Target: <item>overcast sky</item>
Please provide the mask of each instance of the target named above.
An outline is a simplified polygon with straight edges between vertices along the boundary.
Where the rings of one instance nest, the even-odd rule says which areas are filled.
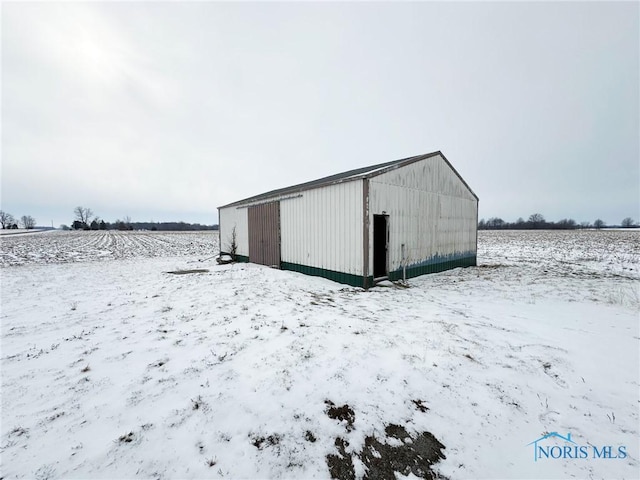
[[[29,213],[42,225],[71,224],[75,205],[86,206],[108,222],[129,215],[133,220],[217,223],[217,207],[248,196],[346,170],[433,151],[441,150],[480,198],[480,218],[498,216],[510,222],[539,211],[549,220],[573,218],[579,222],[601,218],[612,225],[628,215],[640,221],[640,32],[640,7],[637,2],[537,3],[2,3],[2,208],[17,217]]]

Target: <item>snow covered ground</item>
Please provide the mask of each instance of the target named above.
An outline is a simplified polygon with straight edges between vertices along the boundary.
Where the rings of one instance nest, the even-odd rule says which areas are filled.
[[[408,289],[391,284],[364,291],[325,280],[248,264],[218,266],[211,258],[217,248],[217,233],[57,232],[0,238],[2,422],[0,443],[2,478],[330,478],[328,458],[342,462],[344,475],[366,476],[371,459],[384,459],[384,445],[397,448],[413,442],[397,432],[403,429],[417,442],[426,431],[444,446],[442,460],[431,467],[435,475],[452,478],[639,478],[640,336],[640,231],[578,231],[574,232],[479,232],[479,266],[410,279]],[[625,447],[623,458],[567,458],[534,458],[534,441],[553,431],[591,449]],[[556,437],[541,441],[548,446],[573,446]],[[165,272],[204,269],[209,271],[177,275]]]

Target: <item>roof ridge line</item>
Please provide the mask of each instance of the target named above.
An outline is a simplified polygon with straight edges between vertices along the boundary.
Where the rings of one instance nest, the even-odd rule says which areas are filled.
[[[269,191],[249,197],[218,207],[223,208],[270,199],[268,198],[299,192],[313,188],[317,188],[333,184],[341,183],[347,181],[354,181],[360,178],[368,178],[379,175],[397,166],[428,158],[437,155],[444,157],[439,149],[438,151],[416,155],[374,165],[349,170],[313,180]],[[372,175],[375,170],[381,170],[376,172]]]

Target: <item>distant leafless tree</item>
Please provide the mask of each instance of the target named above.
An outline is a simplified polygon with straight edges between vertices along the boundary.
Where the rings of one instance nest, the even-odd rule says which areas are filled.
[[[572,229],[576,228],[577,224],[575,220],[571,219],[563,219],[557,222],[556,223],[556,227],[562,229]]]
[[[539,213],[535,213],[531,215],[530,216],[528,220],[529,223],[532,228],[539,228],[543,227],[545,223],[545,219],[543,215]]]
[[[77,206],[74,210],[74,215],[76,216],[76,220],[80,222],[84,226],[88,226],[93,218],[93,212],[90,208],[86,208],[81,206]]]
[[[621,225],[625,228],[630,228],[635,226],[635,222],[631,217],[627,217],[623,219]]]
[[[600,229],[607,225],[606,224],[603,220],[599,219],[596,219],[593,224],[593,225],[596,229]]]
[[[28,215],[23,215],[20,220],[20,222],[25,229],[32,229],[34,228],[36,224],[36,220],[32,217]]]
[[[10,214],[6,212],[2,211],[0,211],[0,224],[2,228],[3,229],[10,228],[13,223],[15,223],[15,221],[14,217]]]
[[[498,217],[493,217],[488,219],[486,223],[487,227],[495,228],[499,228],[503,227],[505,223],[504,220]]]

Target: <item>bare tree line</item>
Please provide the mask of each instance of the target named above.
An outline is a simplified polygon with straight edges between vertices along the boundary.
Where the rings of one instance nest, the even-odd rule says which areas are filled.
[[[529,216],[528,220],[525,221],[522,217],[518,218],[515,222],[505,222],[503,219],[496,217],[489,218],[488,220],[482,219],[478,222],[478,229],[485,230],[510,229],[577,229],[590,228],[601,229],[609,226],[601,219],[597,219],[592,223],[585,221],[578,224],[574,219],[563,219],[556,222],[552,222],[546,221],[543,215],[538,212]],[[609,227],[614,227],[619,226],[625,228],[633,228],[639,226],[631,217],[627,217],[622,220],[621,225],[612,225]]]
[[[91,208],[79,206],[73,209],[75,218],[70,227],[62,224],[61,228],[65,230],[69,229],[78,230],[149,230],[179,231],[217,230],[217,225],[209,226],[198,224],[193,224],[182,222],[133,222],[130,216],[126,215],[122,220],[116,218],[115,222],[106,222],[95,214]]]
[[[0,225],[2,229],[17,229],[20,225],[26,229],[31,229],[35,228],[36,224],[36,220],[32,216],[28,215],[24,215],[17,219],[11,214],[7,212],[0,210]]]

